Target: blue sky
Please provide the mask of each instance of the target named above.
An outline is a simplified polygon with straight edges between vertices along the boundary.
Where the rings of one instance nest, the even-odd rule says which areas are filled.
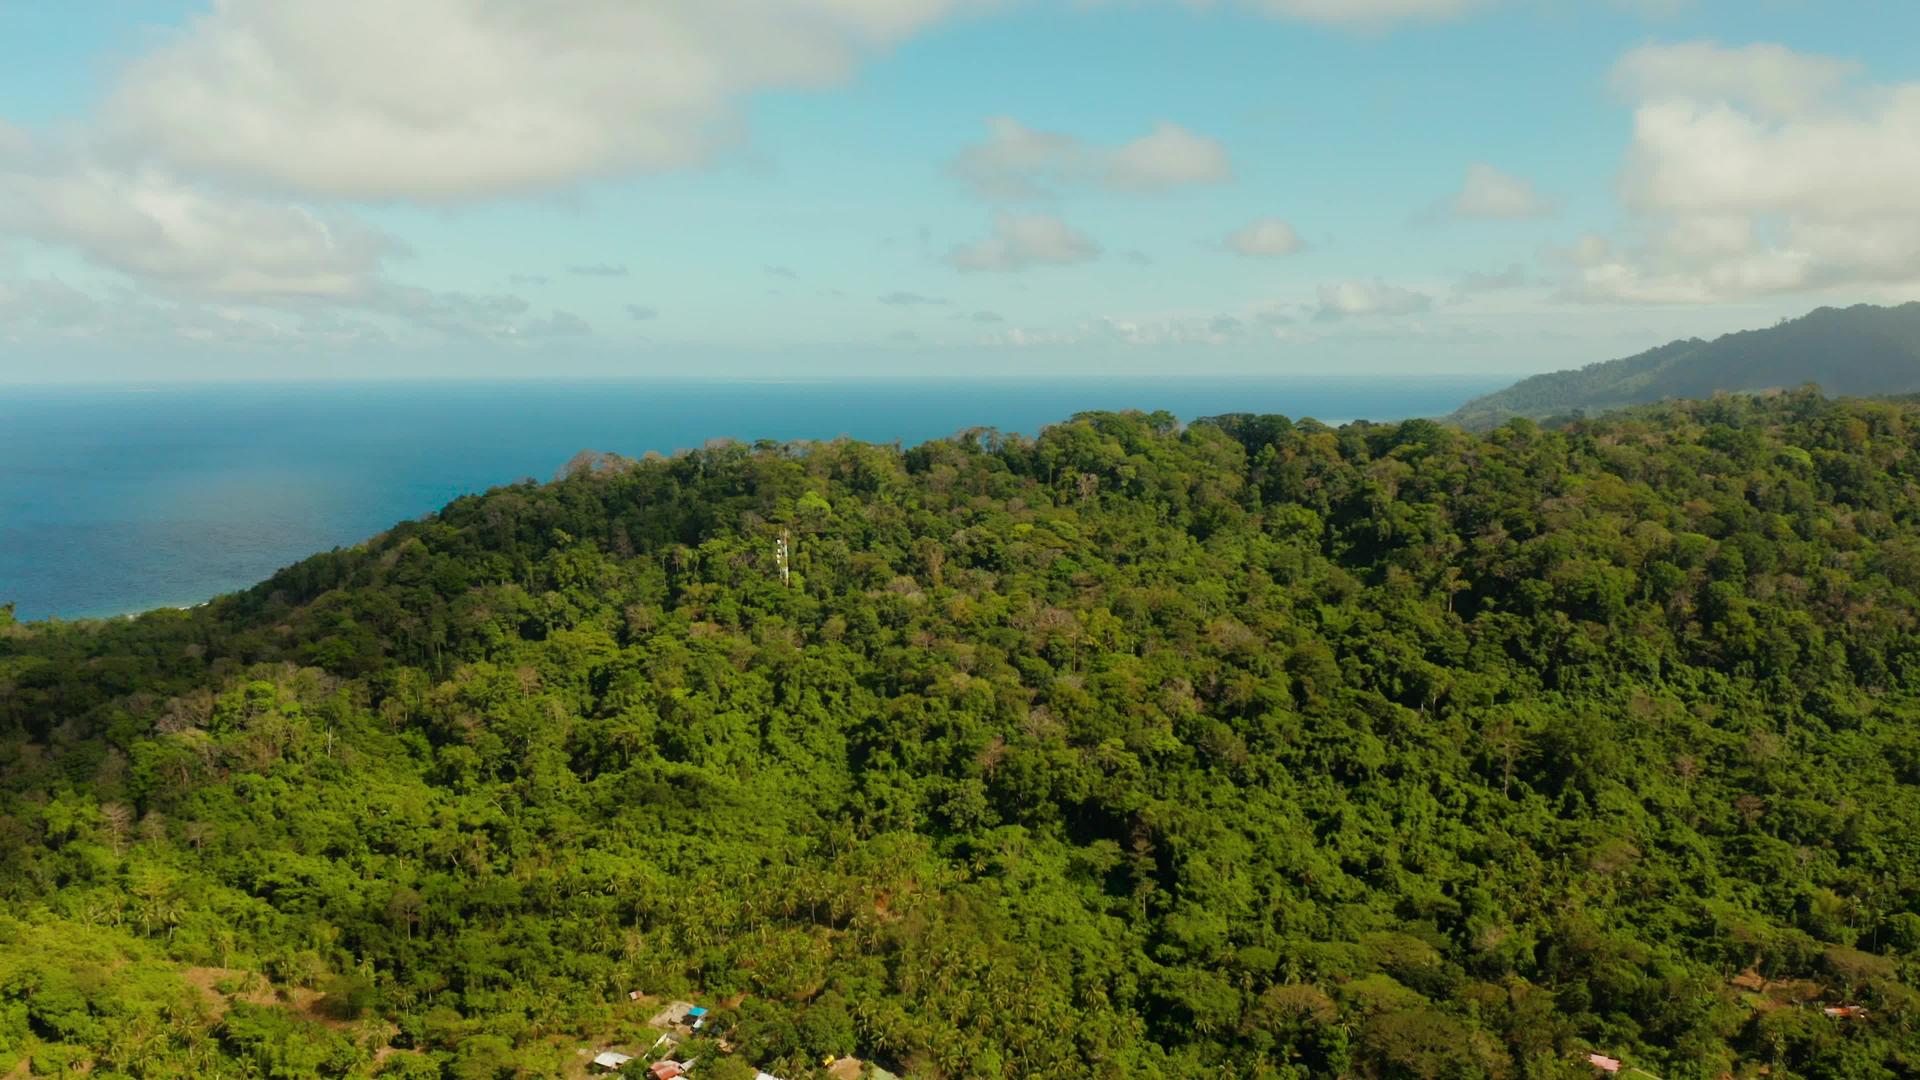
[[[1524,373],[1611,358],[1680,336],[1750,328],[1824,304],[1920,299],[1920,72],[1920,9],[1909,3],[1776,0],[1137,0],[662,0],[658,3],[506,0],[231,0],[218,4],[100,2],[0,5],[0,382],[418,375],[774,375],[1016,373]]]

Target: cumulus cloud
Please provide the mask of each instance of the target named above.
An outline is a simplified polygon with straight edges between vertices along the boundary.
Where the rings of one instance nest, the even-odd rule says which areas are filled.
[[[1920,83],[1856,88],[1852,63],[1767,45],[1734,48],[1697,44],[1638,48],[1616,66],[1614,85],[1634,102],[1634,135],[1618,186],[1623,203],[1634,216],[1634,227],[1618,239],[1590,238],[1567,260],[1573,271],[1566,290],[1575,297],[1605,301],[1701,303],[1783,292],[1867,285],[1920,285]]]
[[[396,238],[351,216],[193,187],[155,168],[111,168],[75,153],[36,147],[14,139],[0,155],[0,230],[71,248],[98,265],[134,276],[169,292],[236,297],[342,297],[363,293],[384,259],[404,249]]]
[[[955,248],[946,258],[949,264],[963,271],[1010,272],[1041,265],[1065,265],[1089,261],[1099,256],[1102,248],[1090,237],[1072,228],[1058,218],[1046,215],[1017,215],[1002,213],[996,216],[991,235],[976,242]]]
[[[106,126],[125,144],[178,166],[306,195],[360,199],[456,200],[550,188],[614,172],[679,168],[705,160],[740,134],[734,107],[747,94],[772,88],[829,86],[846,80],[859,60],[946,16],[970,0],[713,0],[636,3],[625,0],[408,0],[225,0],[188,19],[182,31],[126,67],[105,106]]]
[[[1708,41],[1643,47],[1630,52],[1616,64],[1611,81],[1616,91],[1631,101],[1705,101],[1722,102],[1776,116],[1788,116],[1806,112],[1860,72],[1860,65],[1852,61],[1799,53],[1776,44],[1757,44],[1730,49]]]
[[[1729,77],[1726,91],[1719,98],[1694,92],[1704,73],[1696,70],[1670,88],[1645,87],[1650,93],[1636,109],[1634,142],[1622,188],[1630,207],[1643,211],[1694,213],[1788,213],[1859,219],[1914,211],[1920,197],[1920,83],[1889,87],[1858,102],[1835,100],[1832,108],[1812,115],[1799,112],[1798,88],[1780,92],[1776,105],[1742,104],[1739,91],[1752,88]],[[1746,57],[1736,53],[1728,58],[1742,68]]]
[[[1373,281],[1354,281],[1322,286],[1318,289],[1318,300],[1314,310],[1314,318],[1322,323],[1354,318],[1419,314],[1431,310],[1434,299],[1428,294],[1388,284],[1377,279]]]
[[[1275,257],[1293,254],[1303,249],[1304,244],[1294,228],[1286,221],[1275,218],[1264,218],[1255,221],[1229,234],[1224,241],[1228,249],[1241,255],[1257,257]]]
[[[844,79],[861,59],[978,0],[667,0],[572,0],[555,6],[529,0],[217,0],[116,72],[95,113],[70,127],[62,144],[0,123],[0,230],[66,249],[125,278],[133,287],[90,302],[125,310],[246,310],[275,326],[338,338],[354,327],[379,326],[504,340],[581,330],[568,312],[531,320],[518,296],[438,292],[395,283],[387,269],[405,250],[397,239],[342,208],[355,201],[448,202],[563,187],[591,177],[696,164],[739,136],[735,105],[757,90],[831,85]],[[625,277],[625,266],[603,263],[568,268],[575,275]],[[514,286],[547,284],[545,275],[516,274]]]
[[[136,342],[151,338],[199,342],[352,343],[391,339],[395,333],[514,340],[526,332],[575,332],[572,323],[560,317],[526,323],[527,303],[516,295],[443,292],[395,283],[387,265],[407,251],[396,238],[348,213],[186,181],[155,163],[128,164],[92,148],[49,142],[0,125],[0,233],[23,236],[69,251],[112,275],[115,283],[89,294],[59,283],[29,282],[8,285],[8,302],[17,309],[23,297],[45,313],[26,319],[13,312],[15,329]]]
[[[1105,186],[1118,190],[1153,192],[1191,185],[1220,183],[1232,178],[1232,171],[1224,146],[1216,140],[1196,134],[1176,124],[1163,122],[1156,125],[1151,133],[1121,146],[1108,154],[1101,170],[1101,179]]]
[[[88,294],[58,283],[17,283],[8,287],[11,304],[25,297],[47,314],[11,321],[34,332],[139,342],[150,338],[201,342],[360,343],[406,334],[513,340],[530,326],[537,330],[568,330],[566,319],[523,324],[528,304],[516,295],[443,292],[395,283],[387,265],[407,252],[398,239],[346,212],[191,182],[153,163],[130,164],[88,147],[52,143],[0,125],[0,233],[23,236],[69,251],[116,277],[118,283]]]
[[[1089,186],[1113,191],[1153,194],[1186,186],[1221,183],[1232,178],[1232,169],[1223,144],[1167,121],[1157,124],[1149,134],[1115,147],[1095,146],[1070,135],[1030,129],[1009,116],[989,119],[989,137],[986,142],[965,148],[949,165],[949,171],[982,197],[1002,202],[1041,198],[1061,188]]]
[[[1522,220],[1550,216],[1554,210],[1553,202],[1539,193],[1531,182],[1484,163],[1475,163],[1468,168],[1461,190],[1450,198],[1446,206],[1447,213],[1455,218],[1489,220]]]

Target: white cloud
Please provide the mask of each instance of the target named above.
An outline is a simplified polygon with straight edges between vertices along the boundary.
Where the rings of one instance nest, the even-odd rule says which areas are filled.
[[[1101,251],[1099,244],[1090,237],[1072,228],[1058,218],[1046,215],[1017,215],[1002,213],[996,216],[991,235],[975,243],[955,248],[947,257],[949,264],[963,271],[1011,272],[1039,265],[1063,265],[1084,262],[1097,258]]]
[[[1294,320],[1287,312],[1290,305],[1269,303],[1233,312],[1184,311],[1105,315],[1055,327],[1005,326],[984,331],[976,343],[983,345],[1021,348],[1044,347],[1077,347],[1258,346],[1276,341],[1295,340],[1299,335],[1292,327]]]
[[[1015,348],[1027,348],[1078,344],[1082,339],[1072,331],[1056,331],[1032,329],[1021,327],[1010,327],[1003,331],[983,336],[980,341],[981,345]]]
[[[966,148],[949,164],[949,170],[982,197],[1002,202],[1040,198],[1059,187],[1092,186],[1122,192],[1155,193],[1193,185],[1220,183],[1232,179],[1232,169],[1223,144],[1173,123],[1160,122],[1146,135],[1116,147],[1096,147],[1070,135],[1034,130],[1009,117],[990,118],[988,141]]]
[[[1107,156],[1102,168],[1102,182],[1110,189],[1145,192],[1158,192],[1184,186],[1220,183],[1232,179],[1232,170],[1224,146],[1216,140],[1196,134],[1176,124],[1161,122],[1147,135],[1120,146]]]
[[[1799,53],[1776,44],[1756,44],[1738,48],[1726,48],[1706,42],[1641,47],[1627,54],[1616,65],[1611,79],[1616,90],[1632,101],[1720,101],[1780,117],[1806,111],[1861,70],[1857,62]]]
[[[1636,100],[1633,141],[1618,185],[1622,201],[1635,218],[1630,234],[1602,246],[1588,241],[1567,285],[1568,294],[1585,299],[1637,302],[1704,303],[1775,293],[1879,285],[1920,288],[1920,82],[1855,89],[1852,63],[1768,46],[1729,49],[1709,44],[1645,47],[1621,59],[1614,84]]]
[[[1052,179],[1068,171],[1078,180],[1084,173],[1082,144],[1070,135],[1033,130],[1008,117],[995,117],[987,120],[990,134],[986,142],[965,148],[949,165],[949,171],[985,198],[1007,200],[1038,198],[1046,194],[1040,179]]]
[[[1433,298],[1427,294],[1386,283],[1377,279],[1371,282],[1354,281],[1322,286],[1318,289],[1318,301],[1313,315],[1317,321],[1328,322],[1349,318],[1406,315],[1422,313],[1432,309]]]
[[[123,282],[95,295],[57,283],[19,283],[9,287],[10,303],[25,295],[47,313],[11,321],[39,332],[137,342],[147,338],[210,342],[359,342],[401,334],[509,340],[531,333],[578,332],[568,316],[523,322],[528,306],[518,295],[448,293],[394,283],[386,265],[406,251],[396,238],[346,213],[189,183],[156,165],[111,164],[104,156],[38,143],[0,125],[0,234],[20,235],[73,252]]]
[[[1722,102],[1668,101],[1644,105],[1636,112],[1634,143],[1621,190],[1631,208],[1651,212],[1730,214],[1794,214],[1824,219],[1870,220],[1883,215],[1907,214],[1920,206],[1920,83],[1894,89],[1879,101],[1860,110],[1795,120],[1773,121]]]
[[[0,157],[0,230],[72,248],[99,265],[139,278],[166,292],[237,297],[343,297],[363,292],[385,258],[402,250],[398,240],[348,215],[202,189],[183,183],[157,168],[116,169],[70,154],[15,144],[12,153]]]
[[[1247,0],[1256,9],[1275,16],[1349,26],[1376,27],[1407,19],[1441,19],[1461,16],[1485,6],[1489,0]]]
[[[179,167],[308,195],[367,200],[455,200],[550,188],[616,172],[679,168],[705,160],[740,134],[734,107],[748,93],[771,88],[828,86],[845,80],[863,54],[890,46],[971,0],[571,0],[559,4],[516,0],[221,0],[161,46],[127,66],[105,106],[106,126],[125,144]]]
[[[1231,316],[1103,316],[1062,328],[1009,327],[984,334],[979,341],[980,345],[1011,348],[1112,346],[1150,347],[1184,345],[1218,346],[1245,340],[1244,326]]]
[[[1367,30],[1387,28],[1401,21],[1453,19],[1498,6],[1501,0],[1241,0],[1246,6],[1273,16]],[[1612,5],[1650,18],[1670,18],[1692,7],[1697,0],[1611,0]],[[1211,0],[1185,0],[1190,5],[1205,5]]]
[[[1522,220],[1548,216],[1555,210],[1552,201],[1541,195],[1530,182],[1485,163],[1475,163],[1468,168],[1461,190],[1448,202],[1448,212],[1456,218],[1490,220]]]
[[[1275,218],[1264,218],[1255,221],[1229,234],[1225,241],[1228,249],[1241,255],[1261,257],[1275,257],[1293,254],[1303,249],[1304,244],[1294,228],[1286,221]]]
[[[1086,343],[1108,343],[1137,346],[1201,345],[1212,346],[1231,344],[1243,339],[1245,329],[1241,321],[1230,315],[1221,314],[1208,316],[1184,316],[1145,318],[1103,318],[1080,328],[1079,338]]]

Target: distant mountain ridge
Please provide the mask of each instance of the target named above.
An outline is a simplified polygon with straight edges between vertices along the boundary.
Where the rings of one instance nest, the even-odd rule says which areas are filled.
[[[1920,301],[1892,307],[1861,305],[1845,308],[1826,307],[1770,328],[1732,333],[1713,340],[1679,340],[1630,357],[1527,378],[1506,389],[1468,402],[1446,419],[1467,428],[1488,428],[1515,416],[1543,418],[1581,410],[1589,413],[1676,398],[1701,398],[1720,392],[1754,392],[1815,384],[1830,395],[1873,396],[1920,392]]]

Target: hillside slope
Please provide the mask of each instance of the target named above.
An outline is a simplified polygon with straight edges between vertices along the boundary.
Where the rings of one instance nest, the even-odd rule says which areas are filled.
[[[1581,411],[1591,414],[1624,406],[1683,398],[1704,398],[1718,392],[1754,392],[1815,384],[1828,394],[1850,396],[1877,396],[1920,392],[1920,302],[1894,307],[1823,308],[1771,328],[1729,334],[1709,342],[1698,339],[1677,341],[1632,357],[1527,378],[1507,389],[1472,400],[1447,419],[1473,429],[1486,429],[1516,415],[1539,419]]]
[[[657,463],[584,458],[572,478],[478,495],[203,608],[87,625],[0,623],[0,1076],[26,1061],[38,1075],[511,1078],[579,1075],[582,1047],[646,1048],[644,994],[710,1003],[737,1056],[693,1044],[703,1076],[821,1077],[826,1056],[857,1054],[913,1077],[1580,1077],[1597,1050],[1664,1077],[1894,1077],[1920,1072],[1920,541],[1920,408],[1792,395],[1666,406],[1546,432],[1523,420],[1481,437],[1422,421],[1338,428],[1246,415],[1179,427],[1168,415],[1088,414],[1028,440],[981,435],[903,449],[854,443],[717,448]],[[793,545],[787,587],[773,554],[783,532]]]

